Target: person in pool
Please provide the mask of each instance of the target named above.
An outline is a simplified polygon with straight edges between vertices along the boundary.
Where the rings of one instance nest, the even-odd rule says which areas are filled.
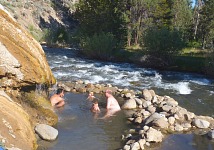
[[[51,105],[57,107],[57,108],[61,107],[65,105],[65,102],[63,98],[64,94],[64,90],[60,88],[59,89],[58,88],[56,92],[52,97],[51,95],[50,102],[51,100]]]
[[[104,118],[107,117],[114,115],[115,113],[121,110],[120,106],[117,100],[113,97],[112,92],[111,90],[106,90],[105,95],[107,99],[106,98],[107,102],[106,109],[107,109],[106,116],[105,114]]]
[[[93,100],[95,97],[93,92],[90,92],[88,98],[86,99],[90,100]]]
[[[92,105],[91,109],[90,110],[95,113],[100,112],[100,109],[98,105],[98,101],[96,100]]]

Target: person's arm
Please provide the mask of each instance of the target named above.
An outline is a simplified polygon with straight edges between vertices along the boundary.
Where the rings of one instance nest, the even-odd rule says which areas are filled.
[[[109,109],[112,101],[111,98],[108,98],[107,100],[107,104],[106,109]]]

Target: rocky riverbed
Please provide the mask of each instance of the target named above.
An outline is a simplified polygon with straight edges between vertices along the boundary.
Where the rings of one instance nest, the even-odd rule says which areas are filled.
[[[145,149],[154,143],[158,143],[162,142],[167,135],[175,133],[199,132],[211,139],[214,138],[214,118],[207,116],[199,116],[179,106],[178,102],[171,97],[165,95],[163,96],[157,95],[154,90],[144,89],[140,92],[135,92],[134,90],[126,89],[122,89],[113,86],[109,84],[93,84],[79,80],[75,82],[58,83],[58,87],[62,87],[65,91],[83,93],[92,91],[98,94],[102,94],[108,89],[112,90],[115,96],[123,100],[122,109],[127,110],[128,114],[127,120],[132,124],[136,125],[136,129],[131,129],[127,135],[122,135],[122,139],[126,141],[126,143],[123,148],[125,150],[132,150]]]

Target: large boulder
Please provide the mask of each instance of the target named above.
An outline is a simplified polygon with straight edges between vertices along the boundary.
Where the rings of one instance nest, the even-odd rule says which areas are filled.
[[[58,135],[58,130],[57,130],[54,128],[48,125],[44,124],[38,124],[35,128],[35,132],[43,139],[48,141],[52,141],[56,139]]]
[[[36,144],[36,140],[33,129],[30,122],[30,118],[28,114],[24,111],[22,107],[13,101],[7,94],[2,91],[0,91],[0,108],[1,106],[0,113],[0,127],[1,135],[0,140],[5,142],[4,143],[5,147],[10,148],[15,147],[24,150],[33,150],[37,148]]]
[[[0,4],[0,43],[0,87],[15,87],[26,86],[45,83],[46,84],[55,84],[55,79],[52,73],[46,60],[45,54],[40,44],[27,32],[14,20],[6,10],[4,10],[3,6]]]

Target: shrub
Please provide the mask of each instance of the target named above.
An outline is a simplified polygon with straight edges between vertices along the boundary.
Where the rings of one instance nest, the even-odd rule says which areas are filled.
[[[42,39],[46,42],[47,42],[48,45],[63,45],[61,46],[68,44],[69,42],[69,35],[67,30],[63,27],[60,27],[56,29],[44,29],[44,34]]]
[[[207,70],[205,70],[207,74],[213,77],[214,77],[214,49],[211,49],[210,52],[206,58],[207,58],[206,60],[205,69]]]
[[[89,37],[82,38],[82,40],[80,40],[80,45],[82,49],[84,54],[89,57],[92,58],[100,59],[109,60],[113,52],[116,47],[116,43],[117,43],[115,38],[112,33],[106,33],[102,32],[99,34],[94,34],[93,36]]]
[[[156,29],[158,28],[154,28],[147,30],[144,36],[143,41],[144,46],[147,51],[148,54],[151,55],[161,58],[165,58],[173,55],[178,53],[178,51],[182,49],[184,46],[184,42],[183,42],[179,33],[177,30],[173,30],[171,31],[166,28]]]

